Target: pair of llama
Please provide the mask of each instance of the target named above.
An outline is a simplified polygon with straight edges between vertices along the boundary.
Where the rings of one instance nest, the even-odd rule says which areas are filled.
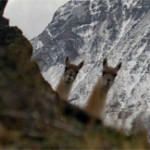
[[[85,107],[85,111],[91,115],[97,118],[100,118],[100,115],[103,110],[104,105],[106,100],[107,94],[115,79],[120,68],[122,63],[120,63],[114,68],[108,65],[107,59],[105,58],[103,62],[103,68],[102,75],[98,80],[94,87],[92,92],[87,102],[87,104]],[[71,88],[76,77],[79,71],[82,67],[84,63],[84,61],[82,61],[79,65],[71,64],[68,57],[66,57],[66,62],[65,70],[58,85],[56,89],[56,91],[61,99],[66,100],[68,99]]]

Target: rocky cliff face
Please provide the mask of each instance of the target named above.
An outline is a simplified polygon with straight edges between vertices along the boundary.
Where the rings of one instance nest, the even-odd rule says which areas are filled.
[[[109,94],[106,109],[106,121],[113,124],[117,119],[118,125],[125,124],[125,127],[130,128],[131,126],[131,122],[141,113],[150,111],[150,87],[149,83],[150,79],[150,15],[150,0],[95,0],[81,1],[71,0],[63,6],[58,9],[54,16],[52,21],[39,36],[35,38],[31,41],[34,48],[33,56],[37,61],[46,80],[55,87],[63,70],[63,66],[65,57],[68,56],[76,63],[81,60],[85,60],[85,64],[77,78],[70,96],[70,101],[75,104],[82,106],[85,105],[87,99],[97,79],[101,74],[102,67],[101,63],[104,57],[108,58],[110,65],[115,66],[120,60],[123,65]],[[150,117],[147,114],[147,119]]]

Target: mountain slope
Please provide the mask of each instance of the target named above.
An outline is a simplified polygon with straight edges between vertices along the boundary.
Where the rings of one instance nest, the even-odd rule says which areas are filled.
[[[85,60],[85,64],[78,76],[71,93],[70,100],[73,103],[81,106],[84,106],[88,97],[92,90],[92,88],[98,78],[101,74],[102,67],[101,63],[104,57],[108,58],[110,65],[115,66],[120,60],[123,64],[122,67],[112,88],[109,93],[106,109],[106,121],[111,124],[117,121],[118,126],[124,123],[126,128],[130,128],[132,120],[138,116],[138,114],[149,111],[150,103],[150,88],[149,84],[150,78],[150,54],[149,50],[150,46],[150,0],[104,0],[76,1],[72,0],[67,3],[58,9],[54,16],[52,21],[40,35],[31,41],[34,48],[33,56],[37,61],[46,80],[55,87],[63,70],[63,66],[65,57],[68,56],[77,64],[80,60]]]

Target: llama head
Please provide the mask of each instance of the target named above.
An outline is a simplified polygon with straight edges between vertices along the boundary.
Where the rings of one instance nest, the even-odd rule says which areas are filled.
[[[77,75],[79,71],[82,67],[84,63],[84,61],[83,61],[77,65],[73,64],[70,63],[69,57],[66,57],[65,66],[66,64],[64,74],[64,78],[66,83],[71,83],[75,80]]]
[[[103,66],[102,79],[102,83],[104,87],[109,88],[110,88],[114,81],[120,68],[121,68],[122,63],[120,63],[115,67],[114,68],[109,66],[108,65],[107,59],[105,58],[103,62]]]

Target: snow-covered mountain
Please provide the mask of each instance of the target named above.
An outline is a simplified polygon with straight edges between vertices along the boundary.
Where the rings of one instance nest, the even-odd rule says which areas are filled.
[[[122,61],[122,66],[115,81],[115,82],[108,95],[106,110],[106,121],[111,124],[115,122],[119,125],[123,124],[128,128],[132,127],[130,123],[142,113],[146,113],[147,119],[150,118],[150,42],[150,0],[87,0],[83,1],[77,0],[71,0],[63,6],[58,9],[55,14],[52,21],[38,37],[34,38],[31,42],[34,48],[33,56],[37,61],[42,71],[42,73],[46,80],[55,88],[64,69],[64,61],[66,56],[69,56],[72,62],[77,63],[84,59],[85,64],[78,75],[70,96],[70,101],[75,104],[82,106],[84,106],[91,91],[93,86],[101,74],[102,64],[104,57],[107,57],[110,65],[115,66],[118,62]]]

